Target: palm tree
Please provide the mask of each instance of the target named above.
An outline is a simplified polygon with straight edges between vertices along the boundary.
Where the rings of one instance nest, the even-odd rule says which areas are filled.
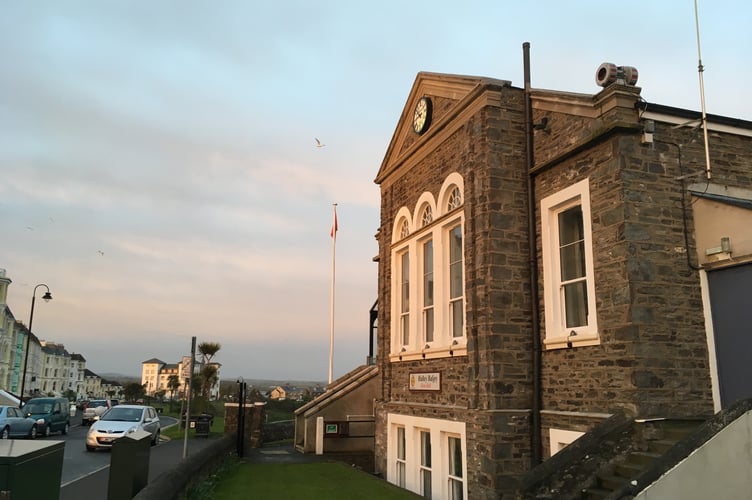
[[[171,394],[171,399],[174,399],[176,393],[180,387],[180,380],[177,374],[173,374],[168,376],[167,387]]]
[[[212,359],[221,348],[221,344],[214,342],[203,342],[198,345],[198,350],[201,355],[203,364],[210,363]]]
[[[210,395],[211,388],[215,385],[218,380],[218,369],[216,365],[212,364],[206,364],[202,369],[199,375],[201,383],[201,395],[208,399]]]

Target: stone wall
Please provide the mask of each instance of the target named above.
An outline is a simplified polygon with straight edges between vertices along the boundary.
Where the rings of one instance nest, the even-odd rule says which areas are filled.
[[[693,131],[658,122],[653,143],[642,144],[638,112],[632,106],[621,118],[623,125],[631,113],[631,122],[618,131],[607,132],[604,123],[599,137],[582,135],[582,140],[591,139],[588,147],[572,152],[572,142],[561,131],[581,129],[582,117],[548,111],[536,111],[536,121],[546,115],[552,134],[536,134],[536,153],[546,151],[545,159],[559,158],[541,166],[534,183],[538,200],[587,177],[590,181],[597,311],[601,345],[549,351],[543,353],[544,409],[589,412],[608,412],[618,408],[644,416],[681,416],[706,415],[713,412],[707,344],[699,275],[687,262],[697,260],[692,235],[691,211],[683,200],[686,186],[679,178],[691,171],[702,171],[705,151]],[[748,139],[711,132],[710,143],[715,183],[751,188],[749,167],[742,152],[750,147]]]
[[[520,89],[492,87],[488,90],[495,102],[503,99],[503,106],[485,106],[445,141],[427,146],[433,150],[407,171],[382,183],[379,280],[379,353],[390,353],[391,255],[392,224],[399,209],[404,206],[413,211],[420,195],[429,190],[436,198],[442,184],[450,173],[457,172],[464,178],[464,237],[467,343],[467,355],[390,363],[388,355],[380,356],[382,376],[381,403],[376,405],[376,470],[386,472],[387,414],[392,413],[462,422],[466,423],[468,495],[472,498],[497,498],[500,491],[514,491],[518,477],[528,469],[530,462],[530,429],[532,337],[530,319],[529,268],[527,252],[527,221],[524,145],[523,97]],[[441,391],[410,391],[408,387],[409,373],[422,371],[441,371]]]
[[[697,262],[692,234],[693,223],[683,176],[704,169],[704,151],[697,130],[657,122],[653,142],[643,143],[639,89],[614,85],[593,96],[542,91],[533,92],[534,124],[547,119],[546,129],[535,130],[534,209],[536,213],[540,339],[545,339],[545,319],[540,200],[587,178],[589,182],[599,345],[544,350],[541,357],[541,395],[533,396],[533,333],[527,224],[527,167],[525,152],[524,94],[520,89],[490,84],[472,95],[486,104],[479,108],[465,95],[462,104],[468,112],[452,114],[462,123],[441,124],[448,133],[405,138],[390,170],[388,157],[381,171],[381,225],[379,231],[379,362],[383,377],[376,412],[376,469],[386,471],[387,415],[393,413],[466,422],[469,497],[484,498],[508,491],[517,476],[530,467],[530,414],[534,397],[542,398],[544,457],[549,449],[548,428],[588,431],[608,414],[619,412],[647,417],[707,415],[713,411],[709,361],[699,274],[690,262]],[[454,171],[464,177],[464,246],[467,355],[434,359],[390,362],[391,312],[391,240],[396,213],[402,206],[414,211],[419,196],[428,190],[436,197],[443,181]],[[714,182],[752,190],[752,173],[748,159],[752,139],[710,131]],[[442,378],[441,392],[420,392],[408,390],[409,373],[438,370]],[[446,113],[455,104],[441,99],[439,109]]]
[[[245,422],[244,423],[245,447],[257,448],[262,446],[263,442],[263,437],[262,433],[264,418],[264,406],[246,403],[244,411]],[[238,403],[225,403],[224,434],[236,434],[238,426],[238,413],[239,407]]]

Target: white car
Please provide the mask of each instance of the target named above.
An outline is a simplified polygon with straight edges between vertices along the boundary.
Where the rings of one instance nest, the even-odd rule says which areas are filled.
[[[93,451],[100,448],[105,449],[111,448],[114,441],[140,429],[152,434],[151,445],[158,444],[160,433],[160,420],[154,408],[150,406],[134,405],[118,405],[108,410],[95,422],[90,427],[86,437],[86,450]]]
[[[111,400],[91,400],[83,410],[82,417],[82,425],[90,425],[101,417],[102,414],[114,405],[113,405]]]

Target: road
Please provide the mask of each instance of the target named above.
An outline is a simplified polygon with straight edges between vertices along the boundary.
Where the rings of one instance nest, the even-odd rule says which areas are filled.
[[[54,434],[46,438],[37,438],[45,440],[65,441],[64,459],[61,482],[61,486],[65,486],[70,483],[109,467],[110,461],[110,453],[107,449],[94,452],[87,452],[85,446],[85,437],[89,427],[81,424],[81,416],[77,415],[71,419],[71,427],[67,435]],[[177,424],[177,420],[171,417],[160,417],[161,427]]]
[[[41,437],[37,440],[50,441],[65,441],[64,458],[61,480],[61,500],[87,498],[94,500],[106,497],[111,453],[107,450],[88,452],[85,446],[85,436],[88,431],[88,426],[81,425],[80,411],[78,416],[71,419],[71,428],[67,435],[54,434],[48,437]],[[165,471],[169,470],[182,459],[183,447],[183,441],[169,441],[164,437],[157,446],[151,448],[149,466],[149,481],[154,479]],[[187,452],[191,454],[208,445],[212,441],[205,439],[189,439]],[[159,417],[163,427],[177,424],[177,419],[170,417]],[[101,492],[103,496],[92,495],[93,491]],[[87,492],[86,496],[80,496]]]

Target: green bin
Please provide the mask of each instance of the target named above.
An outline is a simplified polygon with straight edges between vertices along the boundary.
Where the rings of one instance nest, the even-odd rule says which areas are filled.
[[[152,434],[142,430],[138,430],[118,439],[113,442],[111,453],[107,500],[130,500],[142,489],[148,484],[150,450]]]
[[[59,499],[63,462],[65,441],[31,441],[14,439],[12,440],[0,440],[0,498],[10,498],[14,500],[31,500],[48,499],[55,500]]]

